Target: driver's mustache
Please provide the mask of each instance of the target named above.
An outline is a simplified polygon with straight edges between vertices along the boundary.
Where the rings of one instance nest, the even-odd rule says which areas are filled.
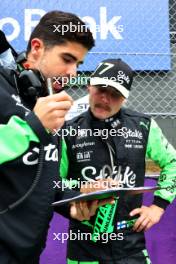
[[[96,106],[94,107],[98,107],[103,109],[107,111],[111,111],[111,109],[108,105],[100,104],[102,103],[98,103],[94,105]]]

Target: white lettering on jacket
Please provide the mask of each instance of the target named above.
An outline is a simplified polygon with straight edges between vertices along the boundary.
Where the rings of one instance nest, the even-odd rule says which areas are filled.
[[[136,174],[131,169],[129,166],[125,167],[124,173],[122,173],[122,166],[114,166],[113,170],[109,165],[104,165],[106,166],[103,166],[98,175],[98,173],[95,167],[91,166],[86,167],[82,169],[81,173],[83,177],[86,181],[92,181],[96,180],[105,179],[109,177],[113,178],[114,180],[118,181],[119,187],[135,187],[136,178]],[[94,176],[91,178],[89,177]]]
[[[55,145],[49,144],[49,145],[44,147],[45,155],[45,161],[58,161],[58,151]],[[36,159],[36,153],[39,154],[39,149],[38,147],[34,147],[31,152],[26,153],[23,157],[23,161],[25,165],[34,165],[38,163],[38,156]]]
[[[123,127],[117,130],[117,136],[121,136],[125,138],[126,139],[132,137],[130,138],[135,138],[142,139],[143,137],[142,132],[140,132],[140,131],[136,129],[133,131],[132,130],[127,128],[128,127]]]

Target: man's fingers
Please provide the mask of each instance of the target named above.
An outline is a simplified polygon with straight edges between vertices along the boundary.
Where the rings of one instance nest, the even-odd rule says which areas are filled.
[[[54,110],[69,110],[72,105],[70,101],[66,101],[54,102],[54,101],[47,104],[49,105],[47,105],[49,108],[50,112]]]
[[[58,118],[65,118],[65,116],[67,112],[67,110],[55,110],[53,113],[53,118],[57,119]]]
[[[109,198],[101,200],[98,202],[98,206],[102,206],[106,204],[114,204],[115,202],[114,198],[112,197],[113,198]]]
[[[90,218],[90,208],[89,210],[87,202],[79,202],[79,204],[82,215],[85,220],[89,220]]]
[[[98,200],[96,200],[92,202],[89,204],[89,212],[90,216],[93,216],[95,213],[98,207]]]
[[[144,231],[148,230],[150,228],[160,220],[165,210],[155,205],[152,205],[148,207],[147,206],[143,206],[140,208],[134,209],[134,210],[130,212],[130,216],[133,216],[137,214],[140,215],[140,216],[136,222],[133,228],[133,230],[137,232]]]
[[[70,209],[70,215],[71,217],[80,221],[81,221],[85,220],[83,213],[80,206],[80,203],[72,203]]]
[[[146,218],[148,219],[146,219],[141,223],[139,227],[136,231],[138,232],[145,231],[145,230],[147,226],[150,222],[150,219]]]
[[[137,208],[133,210],[130,212],[130,215],[131,217],[141,213],[142,211],[142,209],[141,208]]]
[[[137,220],[134,225],[133,227],[133,231],[137,231],[141,224],[145,219],[145,216],[143,215],[141,215]]]
[[[72,104],[72,98],[64,92],[60,94],[58,94],[52,95],[38,99],[36,104],[33,110],[41,122],[44,127],[50,131],[56,130],[60,129],[63,125],[65,120],[65,116],[70,108]]]
[[[73,101],[72,97],[68,95],[65,91],[63,91],[61,92],[56,94],[50,95],[46,97],[44,98],[46,98],[50,101],[57,101],[55,102],[64,101],[69,101],[73,103]]]
[[[89,202],[83,202],[85,201],[74,203],[76,202],[71,203],[70,212],[71,217],[80,221],[87,220],[89,220],[91,216],[95,215],[97,208],[102,205],[109,203],[113,203],[114,202],[114,198],[109,198],[100,201],[96,200]]]
[[[150,220],[149,222],[145,228],[144,232],[145,231],[146,231],[150,229],[153,225],[153,224]]]
[[[146,228],[150,221],[150,219],[148,218],[143,217],[143,218],[140,222],[140,224],[139,222],[137,227],[135,227],[135,224],[133,230],[137,232],[145,231]]]

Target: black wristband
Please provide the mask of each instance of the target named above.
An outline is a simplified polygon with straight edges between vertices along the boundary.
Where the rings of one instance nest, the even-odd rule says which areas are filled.
[[[167,201],[163,199],[158,196],[154,196],[154,199],[153,204],[158,206],[159,207],[160,207],[165,210],[170,203]]]

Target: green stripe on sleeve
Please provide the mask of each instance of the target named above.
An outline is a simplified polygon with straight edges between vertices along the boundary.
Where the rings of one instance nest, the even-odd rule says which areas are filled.
[[[60,175],[63,180],[63,183],[65,187],[74,189],[75,188],[79,188],[78,184],[80,183],[75,179],[76,180],[71,179],[67,179],[69,163],[69,160],[67,154],[67,146],[65,141],[63,138],[62,143],[62,152],[60,166]]]
[[[7,124],[1,124],[0,127],[0,164],[13,160],[17,158],[25,152],[28,148],[31,141],[36,142],[38,143],[39,141],[38,137],[35,134],[31,128],[26,121],[22,120],[20,117],[16,116],[12,116]]]
[[[163,134],[161,130],[157,124],[154,120],[152,120],[150,129],[148,142],[147,147],[146,157],[151,159],[157,164],[160,166],[161,170],[160,176],[158,182],[158,186],[164,187],[168,187],[167,189],[159,190],[154,193],[154,195],[158,196],[163,199],[171,203],[174,199],[176,195],[176,151],[173,147],[167,140]]]
[[[60,174],[62,178],[66,179],[67,177],[68,171],[69,161],[67,155],[67,147],[66,143],[64,139],[62,139],[62,152],[61,156],[60,169]]]

